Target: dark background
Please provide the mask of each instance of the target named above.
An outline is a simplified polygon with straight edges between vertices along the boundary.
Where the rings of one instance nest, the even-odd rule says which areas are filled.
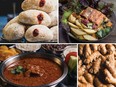
[[[0,0],[0,16],[3,15],[7,16],[5,15],[9,14],[13,14],[13,4],[15,1],[16,5],[16,13],[20,13],[22,11],[21,7],[21,3],[25,0]]]

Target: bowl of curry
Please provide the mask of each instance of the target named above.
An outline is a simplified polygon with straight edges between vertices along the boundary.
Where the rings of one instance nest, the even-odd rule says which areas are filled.
[[[3,80],[9,84],[17,87],[49,87],[54,86],[61,82],[67,75],[68,71],[68,69],[65,63],[56,56],[50,54],[42,53],[25,53],[15,56],[9,58],[1,64],[0,69],[1,69],[0,71],[0,75]]]

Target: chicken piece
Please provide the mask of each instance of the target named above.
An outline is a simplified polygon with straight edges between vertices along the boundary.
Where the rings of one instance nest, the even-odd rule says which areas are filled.
[[[28,64],[26,68],[27,69],[27,73],[26,71],[28,77],[31,77],[31,75],[34,76],[41,76],[39,77],[43,76],[43,75],[45,71],[38,66],[36,65],[32,65]],[[26,74],[25,73],[25,75],[26,75]]]
[[[107,53],[106,44],[100,44],[100,51],[103,55]]]
[[[86,18],[87,20],[88,18],[94,9],[90,7],[89,7],[85,9],[80,15]]]
[[[86,58],[92,54],[92,52],[89,44],[86,44],[84,47],[84,53],[83,54],[85,57]]]

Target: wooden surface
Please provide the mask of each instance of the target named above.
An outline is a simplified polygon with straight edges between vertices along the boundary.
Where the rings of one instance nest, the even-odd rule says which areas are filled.
[[[59,35],[60,33],[60,38],[59,42],[62,43],[81,43],[72,39],[73,38],[68,38],[64,30],[61,28],[60,27],[60,31]],[[116,28],[115,30],[116,26],[116,22],[115,22],[114,26],[115,24],[115,27],[108,37],[103,40],[98,42],[99,43],[116,43]],[[116,0],[104,0],[111,3],[114,3],[114,13],[116,16]],[[69,39],[71,40],[69,41],[68,39]],[[115,21],[116,21],[116,18],[115,20],[114,18]]]

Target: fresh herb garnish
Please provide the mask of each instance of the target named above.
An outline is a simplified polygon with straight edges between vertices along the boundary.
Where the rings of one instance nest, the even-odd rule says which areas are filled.
[[[25,72],[25,70],[22,66],[18,66],[13,69],[11,71],[12,74],[19,74]]]

